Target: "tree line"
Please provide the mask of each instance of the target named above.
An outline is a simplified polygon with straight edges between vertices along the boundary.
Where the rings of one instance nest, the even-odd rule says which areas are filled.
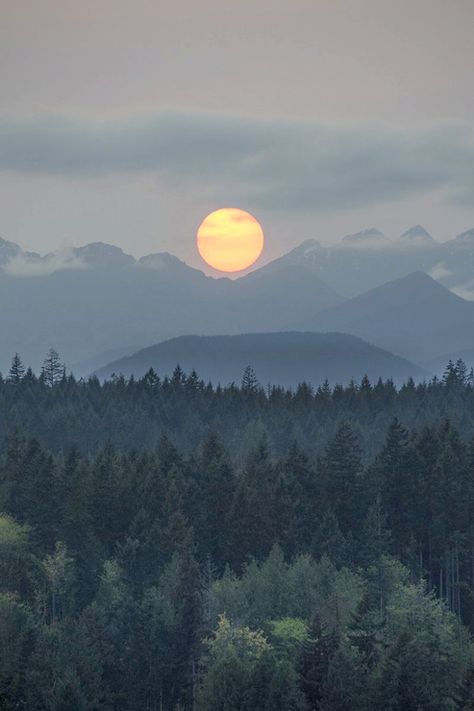
[[[335,434],[341,421],[350,422],[362,447],[364,460],[368,461],[376,455],[383,443],[385,432],[395,416],[410,428],[419,428],[447,419],[467,438],[474,429],[474,393],[473,376],[462,361],[448,364],[443,378],[415,384],[411,379],[398,389],[391,380],[371,382],[365,376],[360,383],[351,382],[345,386],[323,383],[315,387],[304,381],[293,391],[274,385],[260,384],[250,366],[243,375],[241,382],[224,385],[205,383],[196,372],[185,374],[178,365],[171,376],[161,377],[152,369],[139,380],[116,375],[104,383],[93,377],[77,379],[67,371],[56,351],[50,350],[39,376],[25,368],[19,356],[15,355],[9,373],[0,378],[0,445],[14,425],[23,429],[55,453],[77,446],[83,454],[96,452],[107,440],[124,450],[154,447],[161,436],[166,433],[183,453],[190,454],[200,445],[209,430],[218,431],[235,462],[241,463],[262,437],[266,437],[273,454],[282,456],[294,442],[310,456],[318,457]]]

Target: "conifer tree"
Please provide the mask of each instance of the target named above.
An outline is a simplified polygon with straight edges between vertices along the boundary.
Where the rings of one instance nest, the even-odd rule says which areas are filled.
[[[57,385],[63,379],[65,372],[65,367],[61,360],[57,351],[53,348],[51,348],[48,353],[44,361],[41,372],[41,379],[50,387]]]
[[[329,629],[322,623],[319,614],[315,613],[312,618],[307,638],[304,643],[298,664],[298,670],[300,674],[301,685],[310,709],[322,709],[322,701],[328,677],[330,663],[339,646],[339,641],[337,633]]]
[[[417,469],[415,456],[408,439],[408,433],[396,417],[392,422],[386,437],[386,442],[379,459],[379,474],[381,478],[382,496],[382,504],[387,515],[387,526],[392,533],[394,542],[398,551],[402,555],[407,552],[410,545],[414,519],[415,490]]]
[[[258,391],[259,387],[259,383],[255,371],[249,364],[245,369],[242,377],[241,386],[241,390],[247,393],[254,393]]]
[[[357,530],[360,526],[364,508],[361,493],[362,489],[361,474],[362,467],[360,457],[360,447],[350,425],[344,421],[340,426],[334,438],[329,445],[323,463],[323,473],[327,498],[332,510],[336,517],[343,536],[350,530]]]
[[[234,562],[239,566],[248,556],[254,556],[260,559],[267,555],[275,540],[278,523],[274,515],[274,499],[275,471],[271,461],[267,443],[264,439],[249,456],[245,465],[237,486],[232,512],[232,526]]]
[[[8,380],[12,383],[16,385],[20,383],[24,377],[25,373],[25,368],[21,359],[18,353],[14,354],[9,372]]]
[[[212,561],[221,572],[232,555],[227,541],[227,532],[231,523],[230,517],[236,484],[234,472],[227,453],[220,439],[215,433],[211,432],[203,444],[201,456],[198,463],[200,473],[198,483],[195,506],[201,508],[202,514],[199,530],[199,538]]]

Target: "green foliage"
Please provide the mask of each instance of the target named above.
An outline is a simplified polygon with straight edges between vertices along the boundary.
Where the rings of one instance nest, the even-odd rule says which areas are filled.
[[[291,658],[275,654],[273,648],[261,631],[248,628],[234,626],[223,614],[219,619],[217,628],[212,638],[206,641],[207,653],[205,660],[205,668],[199,692],[199,707],[208,711],[226,709],[240,709],[247,711],[283,708],[295,711],[306,708],[305,700],[298,686],[298,679]],[[288,630],[288,622],[284,627]]]
[[[18,523],[10,516],[3,514],[0,517],[0,589],[4,591],[19,592],[17,593],[25,592],[28,584],[28,577],[31,565],[31,559],[29,549],[29,527]]]

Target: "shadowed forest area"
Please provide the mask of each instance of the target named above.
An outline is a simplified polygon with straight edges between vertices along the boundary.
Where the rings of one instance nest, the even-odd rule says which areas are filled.
[[[449,364],[442,380],[416,386],[410,382],[398,390],[389,382],[363,382],[342,388],[300,386],[296,392],[260,387],[251,368],[246,369],[241,385],[215,389],[177,367],[172,378],[161,380],[151,371],[141,380],[79,381],[66,374],[56,354],[51,352],[39,377],[25,370],[18,356],[0,387],[2,448],[0,471],[0,696],[2,709],[54,710],[311,709],[330,711],[361,709],[473,709],[474,690],[474,494],[473,381],[462,363]]]

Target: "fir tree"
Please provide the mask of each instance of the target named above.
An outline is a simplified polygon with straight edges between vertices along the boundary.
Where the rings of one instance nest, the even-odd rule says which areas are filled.
[[[25,368],[21,359],[17,352],[14,354],[9,372],[8,380],[12,383],[16,385],[20,383],[24,377],[25,373]]]
[[[44,361],[41,372],[41,379],[50,387],[57,385],[63,379],[65,372],[65,367],[61,360],[57,351],[51,348],[48,353]]]
[[[245,369],[242,377],[241,386],[241,390],[247,393],[256,393],[259,389],[259,383],[255,372],[249,364]]]

